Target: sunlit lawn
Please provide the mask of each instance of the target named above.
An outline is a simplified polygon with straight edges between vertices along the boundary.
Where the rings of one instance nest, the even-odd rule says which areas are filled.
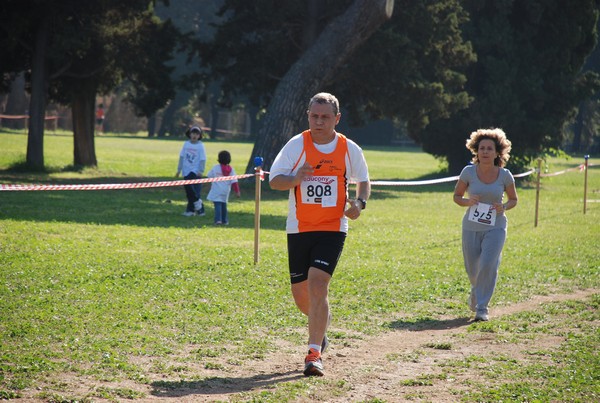
[[[180,187],[133,190],[32,192],[0,192],[0,397],[17,397],[20,390],[43,384],[45,378],[64,372],[106,380],[127,379],[142,383],[171,372],[174,361],[183,368],[177,376],[194,376],[185,369],[189,360],[211,362],[211,355],[230,357],[231,362],[259,359],[261,352],[281,338],[300,345],[305,342],[305,318],[295,309],[289,293],[284,225],[287,204],[285,192],[272,192],[264,182],[261,207],[260,262],[254,266],[254,178],[242,181],[242,199],[230,199],[230,227],[212,227],[212,206],[207,202],[207,217],[182,217],[186,199]],[[331,286],[331,301],[334,317],[330,335],[337,344],[356,337],[389,331],[392,321],[468,316],[468,288],[460,251],[460,222],[464,210],[452,203],[453,183],[413,187],[374,187],[367,211],[352,225],[342,258]],[[519,206],[509,212],[509,231],[498,286],[491,308],[528,299],[531,295],[569,292],[579,288],[598,288],[600,281],[600,168],[589,169],[587,213],[583,214],[583,172],[576,171],[542,180],[539,202],[538,227],[534,227],[536,196],[534,176],[518,180]],[[45,159],[50,173],[36,174],[5,171],[25,158],[26,136],[0,132],[0,183],[93,182],[170,180],[175,174],[182,138],[166,140],[105,136],[95,139],[99,167],[78,172],[64,169],[72,163],[72,137],[63,134],[45,136]],[[409,180],[439,174],[438,160],[414,149],[364,148],[372,180],[393,179]],[[234,169],[243,173],[253,144],[205,141],[210,164],[216,163],[217,152],[225,148],[232,153]],[[549,167],[553,172],[584,162],[580,157],[569,160],[551,159]],[[136,364],[132,357],[151,357],[155,365],[150,370]]]

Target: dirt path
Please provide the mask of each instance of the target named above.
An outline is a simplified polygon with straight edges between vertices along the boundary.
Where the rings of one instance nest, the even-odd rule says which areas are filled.
[[[398,323],[395,330],[378,337],[352,342],[343,346],[333,344],[329,351],[323,356],[328,381],[343,383],[347,391],[340,397],[327,388],[316,388],[311,393],[311,401],[326,402],[358,402],[376,398],[388,402],[407,401],[408,396],[413,401],[453,402],[457,400],[456,393],[465,388],[464,383],[454,379],[434,378],[441,373],[441,363],[480,354],[488,356],[497,353],[519,359],[523,351],[530,346],[511,343],[495,343],[493,335],[483,335],[479,332],[469,333],[466,329],[471,322],[469,318],[443,318],[420,325]],[[155,402],[163,399],[180,402],[205,402],[241,399],[240,393],[267,390],[277,384],[303,378],[296,346],[282,346],[264,360],[247,363],[227,373],[227,377],[219,376],[203,382],[169,390],[149,390],[147,401]],[[572,294],[560,295],[537,296],[528,301],[494,309],[492,318],[527,311],[535,311],[542,303],[585,299],[599,290],[581,290]],[[564,339],[548,335],[541,335],[536,341],[536,347],[556,348]],[[403,384],[416,379],[434,379],[427,384],[426,395],[420,397],[413,386]],[[460,380],[477,378],[477,372],[465,370],[459,373]]]
[[[444,373],[444,363],[459,362],[469,357],[487,357],[487,363],[492,356],[507,357],[525,363],[531,358],[526,351],[531,348],[553,350],[563,342],[565,338],[537,332],[534,344],[529,340],[498,343],[495,333],[469,332],[470,319],[450,317],[417,323],[392,322],[394,330],[376,337],[358,339],[344,339],[342,344],[333,340],[330,348],[324,355],[326,385],[318,384],[310,389],[310,398],[298,399],[293,402],[351,403],[371,401],[376,402],[456,402],[461,394],[468,391],[469,382],[481,380],[477,366],[453,369],[450,376]],[[240,365],[232,365],[223,358],[223,369],[206,369],[201,361],[186,370],[185,380],[193,377],[202,381],[181,381],[171,372],[162,379],[153,379],[145,386],[133,381],[106,382],[99,385],[96,379],[86,379],[79,376],[59,376],[64,396],[93,396],[92,401],[116,401],[98,398],[98,390],[130,390],[144,393],[145,398],[125,398],[118,400],[139,403],[174,402],[216,402],[245,401],[252,397],[245,394],[270,390],[283,383],[302,380],[302,355],[298,352],[299,346],[281,342],[265,359],[249,360]],[[524,302],[493,309],[491,320],[506,315],[537,310],[543,303],[586,299],[600,290],[590,289],[567,294],[538,296]],[[35,398],[43,389],[26,391],[18,401],[26,403],[43,402],[48,400]],[[153,362],[137,362],[141,366],[147,368],[149,373],[157,373],[149,369]],[[57,387],[57,382],[48,380],[53,390]]]

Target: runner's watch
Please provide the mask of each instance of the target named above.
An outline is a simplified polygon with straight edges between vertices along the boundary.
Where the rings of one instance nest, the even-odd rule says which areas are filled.
[[[359,198],[355,199],[361,203],[361,208],[363,211],[366,207],[366,200]]]

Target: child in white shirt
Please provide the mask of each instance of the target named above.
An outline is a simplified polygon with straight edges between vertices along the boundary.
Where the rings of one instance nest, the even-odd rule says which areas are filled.
[[[206,198],[214,203],[215,213],[214,221],[215,225],[228,225],[228,217],[227,204],[231,189],[233,189],[237,197],[241,196],[239,185],[237,179],[230,180],[211,182],[211,188]],[[221,151],[218,155],[218,161],[219,163],[212,167],[207,176],[211,178],[227,176],[236,176],[234,169],[230,166],[231,156],[228,151]]]
[[[197,179],[201,178],[205,168],[206,162],[206,154],[204,146],[201,141],[203,132],[198,126],[194,126],[187,130],[185,134],[190,140],[185,142],[180,152],[179,161],[176,176],[177,177],[182,173],[185,180],[193,179]],[[204,207],[200,196],[201,188],[201,184],[189,184],[184,186],[188,202],[184,216],[192,216],[196,215],[201,216],[205,215]]]

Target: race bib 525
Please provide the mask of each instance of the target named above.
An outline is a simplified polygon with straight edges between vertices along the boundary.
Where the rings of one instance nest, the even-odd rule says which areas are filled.
[[[495,225],[496,217],[497,213],[493,206],[488,204],[482,203],[478,203],[478,204],[471,206],[469,210],[468,219],[469,221],[476,222],[482,224],[493,226]]]

